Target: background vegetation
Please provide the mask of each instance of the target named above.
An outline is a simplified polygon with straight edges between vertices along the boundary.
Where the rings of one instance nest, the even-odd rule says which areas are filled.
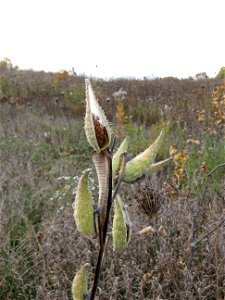
[[[137,183],[132,190],[123,188],[123,192],[132,222],[132,239],[125,252],[115,252],[109,247],[100,284],[99,296],[100,300],[119,299],[224,299],[225,233],[223,222],[225,213],[224,174],[224,141],[225,83],[223,77],[218,76],[214,79],[201,80],[168,78],[149,80],[120,79],[108,81],[92,80],[94,90],[116,133],[118,144],[128,134],[131,138],[130,153],[134,155],[146,147],[158,134],[161,128],[168,124],[168,134],[158,158],[160,160],[168,157],[170,146],[172,155],[178,154],[178,158],[156,176],[147,178],[141,183]],[[84,135],[83,123],[84,109],[84,78],[79,76],[70,76],[67,72],[49,73],[20,70],[12,65],[8,59],[0,63],[0,93],[1,115],[0,142],[1,151],[0,182],[0,299],[38,299],[42,300],[71,299],[71,282],[74,275],[83,263],[90,262],[94,269],[97,253],[96,244],[86,240],[76,230],[72,208],[77,181],[83,169],[90,166],[91,150]],[[164,199],[154,224],[151,218],[142,213],[139,202],[144,198],[162,199],[162,193]],[[157,231],[147,229],[145,234],[140,234],[140,230],[152,224]]]

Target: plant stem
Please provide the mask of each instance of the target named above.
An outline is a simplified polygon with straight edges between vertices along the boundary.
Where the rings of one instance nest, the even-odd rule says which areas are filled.
[[[204,239],[208,237],[210,235],[222,225],[225,223],[225,219],[223,218],[216,226],[204,235],[197,240],[192,243],[195,245],[195,246]]]
[[[224,223],[224,219],[213,229],[206,234],[201,237],[202,238],[197,239],[198,223],[198,218],[201,212],[201,211],[206,194],[208,187],[208,180],[211,175],[219,168],[221,168],[225,167],[225,163],[222,163],[222,164],[215,166],[210,172],[206,174],[204,185],[204,189],[198,202],[197,210],[195,211],[190,206],[188,201],[189,195],[187,197],[187,201],[189,208],[192,213],[193,217],[192,226],[191,248],[191,256],[188,263],[188,269],[191,269],[193,263],[194,257],[194,252],[195,254],[197,248],[197,244],[203,240],[205,238],[212,233],[220,226]]]
[[[109,170],[108,179],[108,192],[107,205],[106,216],[103,228],[103,233],[99,232],[100,240],[100,246],[95,272],[94,280],[90,296],[90,300],[94,300],[95,298],[96,293],[98,285],[101,269],[103,257],[104,256],[106,240],[110,213],[112,202],[112,160],[111,153],[109,152],[105,155],[108,155]]]
[[[103,244],[99,251],[96,267],[95,271],[95,275],[92,289],[90,297],[90,300],[94,300],[95,299],[95,295],[97,290],[98,284],[101,268],[102,262],[104,251],[104,246]]]

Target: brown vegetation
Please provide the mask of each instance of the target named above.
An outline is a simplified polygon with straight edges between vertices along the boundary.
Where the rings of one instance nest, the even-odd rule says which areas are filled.
[[[219,123],[208,122],[208,115],[218,121],[219,115],[215,113],[215,88],[222,86],[222,78],[200,80],[165,78],[164,79],[146,80],[121,79],[109,81],[93,80],[93,86],[104,110],[118,132],[118,141],[127,133],[131,138],[130,152],[134,154],[145,148],[157,135],[163,124],[170,122],[170,131],[161,150],[159,160],[167,158],[170,144],[174,144],[178,154],[187,152],[187,160],[172,164],[154,177],[146,178],[145,187],[151,187],[146,196],[146,189],[141,190],[139,182],[134,189],[123,189],[123,194],[127,200],[126,205],[132,221],[132,232],[131,241],[125,251],[114,252],[109,246],[105,257],[98,294],[100,300],[145,299],[201,299],[214,300],[224,299],[225,247],[224,211],[225,207],[224,182],[224,148],[223,131]],[[71,299],[71,282],[74,275],[83,263],[90,262],[94,271],[97,252],[96,245],[83,237],[76,229],[73,214],[74,189],[83,169],[89,167],[90,149],[84,135],[83,124],[84,77],[64,75],[9,69],[0,70],[1,135],[0,197],[0,299],[8,300],[17,299],[63,300]],[[140,200],[146,197],[148,206],[159,197],[161,206],[157,206],[154,222],[140,210]],[[127,92],[122,99],[113,97],[113,93],[122,89]],[[145,234],[139,234],[140,230],[150,225],[154,228]],[[206,121],[200,121],[198,112],[202,112]],[[173,174],[182,175],[179,181]],[[93,193],[97,193],[94,187],[92,182]]]

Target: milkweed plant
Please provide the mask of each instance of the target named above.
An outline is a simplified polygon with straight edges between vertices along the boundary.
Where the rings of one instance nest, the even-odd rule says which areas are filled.
[[[98,239],[99,247],[98,255],[92,287],[88,288],[88,283],[87,276],[91,266],[88,262],[82,266],[75,276],[72,283],[72,294],[74,300],[91,300],[95,299],[105,250],[108,237],[108,229],[110,221],[110,216],[113,212],[112,233],[112,242],[114,251],[123,249],[129,242],[131,237],[130,222],[129,217],[122,198],[119,194],[120,187],[122,183],[131,184],[135,182],[150,173],[156,172],[169,162],[171,158],[155,163],[155,159],[162,144],[165,136],[165,129],[163,129],[155,141],[146,150],[129,160],[128,155],[129,137],[125,138],[116,152],[115,149],[115,139],[109,123],[104,112],[100,106],[96,98],[89,79],[85,79],[86,99],[85,131],[88,142],[93,149],[92,160],[97,174],[98,184],[98,200],[94,201],[89,184],[89,169],[85,170],[81,176],[78,183],[74,206],[74,216],[77,228],[87,239]]]

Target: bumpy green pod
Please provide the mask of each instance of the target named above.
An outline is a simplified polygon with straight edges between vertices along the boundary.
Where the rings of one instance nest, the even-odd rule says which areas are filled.
[[[118,175],[121,167],[122,162],[122,158],[123,154],[128,152],[129,139],[127,136],[123,141],[120,146],[116,152],[113,156],[112,163],[112,171],[113,181],[116,181]]]
[[[89,238],[93,238],[95,234],[94,227],[94,222],[93,215],[94,217],[93,201],[88,182],[88,170],[85,170],[82,175],[79,181],[76,195],[75,199],[74,210],[74,216],[77,227],[78,230],[82,233]]]
[[[109,159],[106,152],[104,151],[103,151],[99,153],[93,151],[92,158],[95,167],[98,179],[99,191],[99,195],[98,204],[100,211],[100,224],[103,228],[105,220],[107,207],[107,203],[109,187]]]
[[[91,264],[87,263],[86,264],[82,266],[75,276],[72,283],[72,290],[73,300],[84,300],[85,298],[88,294],[88,287],[87,276],[87,272]]]
[[[158,171],[165,166],[171,161],[172,161],[173,158],[171,157],[169,158],[168,158],[164,160],[150,165],[148,173],[154,173]]]
[[[130,183],[131,183],[142,177],[144,175],[148,173],[150,165],[154,162],[156,156],[160,148],[163,141],[164,135],[164,131],[161,131],[160,135],[158,137],[151,146],[131,160],[127,162],[125,170],[124,181]]]
[[[96,152],[99,152],[109,147],[111,143],[111,130],[107,119],[104,112],[100,106],[99,105],[97,101],[90,82],[87,78],[85,81],[86,93],[86,104],[85,127],[85,131],[87,139],[90,144]]]
[[[112,231],[113,241],[113,249],[115,250],[119,250],[125,247],[128,243],[130,239],[130,229],[129,218],[126,210],[119,195],[118,195],[114,203],[114,214]]]

